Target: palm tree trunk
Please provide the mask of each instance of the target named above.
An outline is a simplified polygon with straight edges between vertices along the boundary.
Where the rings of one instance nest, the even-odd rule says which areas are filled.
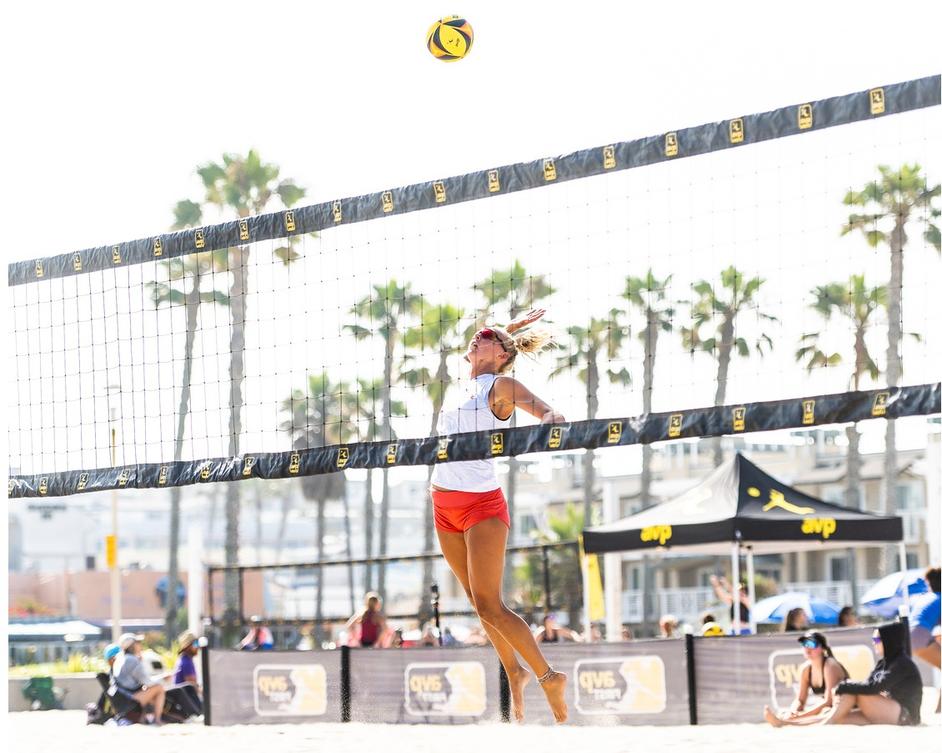
[[[387,322],[387,328],[385,344],[384,373],[383,400],[383,440],[393,442],[391,422],[391,390],[393,363],[393,358],[395,350],[395,333],[394,322]],[[382,474],[382,493],[380,505],[379,538],[379,555],[384,557],[387,553],[388,544],[389,498],[389,485],[388,470],[384,468]],[[378,591],[385,600],[385,580],[386,570],[385,563],[381,562],[378,567]]]
[[[183,374],[174,449],[174,461],[182,460],[182,448],[190,399],[192,372],[192,360],[200,299],[200,269],[197,261],[192,283],[185,300],[186,312],[186,335],[185,340]],[[170,523],[168,569],[168,587],[165,618],[165,634],[169,642],[175,637],[177,630],[177,613],[178,609],[176,584],[179,579],[179,555],[181,488],[176,486],[171,488]]]
[[[290,491],[284,490],[282,499],[281,514],[277,536],[275,542],[275,564],[280,563],[282,554],[286,530],[286,526],[292,504],[292,500]]]
[[[652,309],[646,308],[646,325],[644,334],[643,401],[643,413],[647,416],[652,412],[653,379],[658,333],[657,315]],[[651,631],[655,615],[654,610],[651,565],[650,558],[645,556],[642,561],[642,612],[643,632],[646,636]],[[651,487],[652,475],[651,466],[653,451],[649,444],[643,444],[642,449],[642,466],[640,482],[641,510],[648,508],[651,504]]]
[[[888,296],[888,341],[886,374],[888,387],[897,387],[901,373],[900,346],[902,327],[901,301],[903,278],[903,250],[906,238],[904,231],[905,217],[897,216],[896,223],[890,237],[890,248],[891,266]],[[884,484],[883,493],[885,502],[884,515],[895,515],[897,510],[897,464],[895,419],[887,419],[886,424],[884,463]],[[890,544],[885,551],[885,571],[889,571],[897,549],[896,545]],[[906,562],[901,562],[900,569],[906,569]]]
[[[247,263],[250,252],[248,248],[234,249],[230,293],[231,334],[230,341],[230,390],[229,457],[239,456],[239,441],[241,432],[242,384],[244,376],[245,322],[247,287]],[[226,514],[225,565],[236,566],[239,562],[240,488],[239,482],[226,483]],[[226,570],[224,593],[225,616],[230,622],[240,617],[239,612],[238,573],[234,570]]]
[[[317,537],[317,559],[318,563],[317,574],[317,584],[315,600],[315,625],[314,629],[315,643],[318,647],[323,639],[323,613],[324,569],[322,564],[323,558],[323,548],[325,529],[325,513],[326,501],[318,498],[317,503],[316,523]]]
[[[594,348],[589,348],[586,355],[587,359],[586,378],[587,419],[591,421],[596,418],[598,411],[598,387],[599,383],[598,364],[598,351]],[[583,511],[584,527],[593,525],[592,508],[595,497],[595,474],[594,463],[595,455],[593,450],[587,450],[583,457],[584,468]]]
[[[373,554],[373,544],[374,510],[372,469],[367,469],[364,509],[365,527],[364,526],[365,546],[365,552],[364,556],[367,561],[365,568],[365,573],[364,592],[372,591],[373,582],[372,577],[373,569],[369,561]]]
[[[350,506],[348,491],[349,487],[345,486],[344,494],[342,499],[343,505],[344,527],[346,547],[345,551],[348,561],[353,559]],[[355,567],[351,561],[347,566],[348,576],[348,589],[350,601],[350,611],[352,615],[356,608],[355,589]]]
[[[714,402],[715,407],[725,404],[733,341],[734,327],[734,320],[731,316],[723,321],[720,332],[721,336],[718,351],[717,385]],[[713,438],[714,467],[721,465],[723,461],[722,437]]]
[[[255,543],[256,557],[257,562],[261,563],[263,558],[262,552],[263,536],[263,500],[262,489],[260,483],[256,482],[255,488],[256,494],[256,539]]]
[[[846,506],[853,509],[859,509],[863,507],[860,495],[860,472],[859,433],[855,423],[846,427],[846,434],[848,439],[847,462],[847,473]],[[856,552],[855,548],[849,548],[847,554],[852,601],[852,605],[856,613],[859,607],[857,582],[858,576],[857,571]]]

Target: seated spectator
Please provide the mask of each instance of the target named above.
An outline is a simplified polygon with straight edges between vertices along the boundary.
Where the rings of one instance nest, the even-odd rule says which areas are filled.
[[[179,649],[173,675],[173,687],[167,690],[167,698],[186,716],[193,716],[202,714],[202,705],[201,690],[198,681],[194,658],[199,653],[199,646],[196,635],[192,631],[186,630],[178,638]]]
[[[866,680],[861,682],[846,680],[839,683],[834,692],[835,700],[833,708],[817,717],[789,720],[775,719],[767,714],[766,719],[775,726],[813,724],[888,724],[904,726],[918,725],[920,721],[920,710],[922,699],[922,681],[918,669],[905,651],[905,630],[901,623],[892,623],[880,627],[873,635],[874,649],[881,657]]]
[[[121,651],[120,645],[112,643],[107,645],[103,653],[109,668],[109,676],[113,674],[114,666],[116,660]]]
[[[621,641],[629,641],[633,640],[633,635],[630,626],[627,624],[623,624],[621,628]]]
[[[447,626],[442,629],[442,646],[447,647],[456,647],[462,645],[453,634],[450,627]]]
[[[116,659],[113,674],[115,684],[122,690],[128,693],[143,707],[150,704],[154,707],[153,724],[161,725],[166,692],[161,684],[153,682],[140,658],[142,646],[143,635],[124,633],[118,641],[123,653]]]
[[[940,567],[933,567],[926,570],[923,577],[929,588],[928,592],[913,596],[911,600],[911,614],[909,620],[912,655],[940,670],[940,645],[933,637],[933,632],[940,624],[942,617],[942,595],[940,589]]]
[[[359,626],[359,645],[363,647],[381,647],[383,639],[388,630],[387,623],[382,607],[382,600],[377,592],[368,592],[364,598],[364,607],[359,611],[350,617],[345,625],[345,629],[352,634],[354,627]]]
[[[711,612],[705,612],[701,617],[701,627],[709,622],[717,622],[715,615]]]
[[[420,646],[436,647],[440,646],[439,637],[439,632],[433,622],[429,621],[424,624],[419,643]]]
[[[841,608],[838,618],[838,627],[858,627],[860,624],[853,607],[848,605]]]
[[[666,614],[661,617],[659,621],[660,637],[663,638],[673,638],[678,637],[678,620],[673,614]]]
[[[250,618],[251,625],[247,634],[237,646],[238,650],[247,650],[251,651],[260,650],[270,650],[274,648],[274,640],[271,631],[265,624],[264,618],[256,615]]]
[[[561,642],[567,640],[575,642],[583,642],[583,637],[571,629],[559,625],[555,614],[549,613],[544,618],[542,626],[536,630],[534,637],[537,642]]]
[[[803,631],[808,629],[809,625],[807,614],[802,608],[797,607],[788,611],[785,619],[782,624],[782,632]]]
[[[834,690],[839,683],[850,678],[847,671],[837,660],[822,633],[809,631],[803,634],[798,640],[802,647],[805,659],[799,670],[799,686],[796,698],[788,711],[775,715],[768,705],[764,710],[766,720],[774,726],[781,726],[781,722],[788,722],[799,719],[809,719],[820,716],[834,706]],[[822,703],[808,707],[809,691],[822,698]]]

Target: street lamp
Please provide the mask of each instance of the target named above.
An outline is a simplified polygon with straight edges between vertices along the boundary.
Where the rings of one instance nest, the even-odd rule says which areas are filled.
[[[110,570],[111,592],[111,628],[112,642],[117,644],[121,631],[121,575],[118,563],[118,517],[117,488],[111,488],[111,534],[106,537],[106,562]],[[110,384],[105,388],[108,398],[111,462],[112,468],[116,468],[116,426],[117,410],[111,403],[112,392],[116,392],[120,397],[121,385]]]

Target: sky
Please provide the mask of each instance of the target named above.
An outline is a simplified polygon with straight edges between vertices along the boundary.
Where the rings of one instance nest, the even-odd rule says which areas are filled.
[[[199,196],[195,165],[253,147],[309,191],[306,202],[318,202],[624,140],[938,73],[938,6],[898,2],[890,14],[885,3],[792,3],[758,15],[728,5],[680,2],[663,5],[587,2],[573,4],[473,2],[461,9],[428,2],[346,4],[170,2],[144,7],[95,2],[86,4],[21,4],[7,12],[0,53],[4,71],[6,157],[0,204],[6,211],[3,256],[9,262],[142,237],[166,230],[178,199]],[[840,169],[817,168],[822,182],[802,182],[799,171],[788,171],[803,158],[790,143],[761,146],[721,162],[710,158],[661,172],[622,174],[605,186],[588,182],[563,194],[554,188],[507,200],[496,212],[505,229],[528,213],[565,208],[571,221],[555,274],[574,285],[557,311],[558,318],[605,274],[607,251],[594,266],[573,264],[599,221],[579,215],[577,198],[633,195],[626,234],[643,245],[645,265],[668,233],[716,246],[725,235],[716,218],[736,217],[737,205],[712,195],[708,209],[692,185],[715,179],[719,187],[737,185],[739,201],[768,188],[760,168],[776,164],[780,214],[792,199],[810,213],[873,170],[865,156],[830,134],[821,136],[818,154],[832,155]],[[396,233],[420,242],[419,258],[432,259],[439,249],[427,240],[432,231],[457,236],[473,207],[435,218],[411,216],[377,231],[365,226],[319,239],[309,250],[321,256],[373,243],[393,247]],[[799,279],[810,261],[792,264],[781,233],[740,224],[734,257],[766,277]],[[450,65],[432,59],[423,42],[432,20],[456,10],[466,16],[476,31],[468,59]],[[279,378],[277,395],[311,365],[309,343],[326,340],[338,324],[325,319],[320,335],[286,327],[281,353],[305,343],[282,374],[258,373],[257,391]],[[675,353],[673,390],[664,392],[662,409],[710,402],[712,368],[704,361],[700,377]],[[903,158],[914,143],[938,163],[938,141],[927,138],[925,122],[910,119],[879,133]],[[929,283],[938,267],[910,265],[920,322],[934,326],[939,318]],[[768,371],[752,364],[742,375],[740,400],[780,396],[790,377],[777,375],[769,396]],[[271,311],[289,322],[309,300],[306,277],[295,275]],[[494,245],[517,255],[552,242],[552,237],[502,237]],[[681,276],[730,258],[725,252],[675,260]],[[356,269],[337,287],[334,312],[355,294]],[[581,409],[573,384],[554,391],[572,416]],[[453,243],[473,262],[484,230]],[[830,220],[804,214],[810,235],[831,233]],[[863,258],[845,247],[835,268],[845,273]],[[664,197],[687,203],[672,216],[663,212]],[[886,267],[874,255],[858,263],[877,274]],[[173,356],[153,371],[165,385],[173,381],[159,370],[173,367]],[[841,390],[846,377],[832,377],[826,388]],[[447,290],[451,280],[440,271],[436,290]],[[222,325],[206,325],[218,345]],[[768,260],[755,248],[778,247]],[[205,426],[223,421],[218,410]]]

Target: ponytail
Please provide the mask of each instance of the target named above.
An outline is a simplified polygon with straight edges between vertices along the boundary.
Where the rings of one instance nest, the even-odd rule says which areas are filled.
[[[509,357],[499,372],[504,373],[511,369],[515,361],[517,354],[522,353],[536,359],[542,351],[555,345],[552,333],[546,329],[536,328],[525,328],[515,331],[512,335],[507,333],[505,329],[492,327],[501,333],[504,344],[508,346]]]

